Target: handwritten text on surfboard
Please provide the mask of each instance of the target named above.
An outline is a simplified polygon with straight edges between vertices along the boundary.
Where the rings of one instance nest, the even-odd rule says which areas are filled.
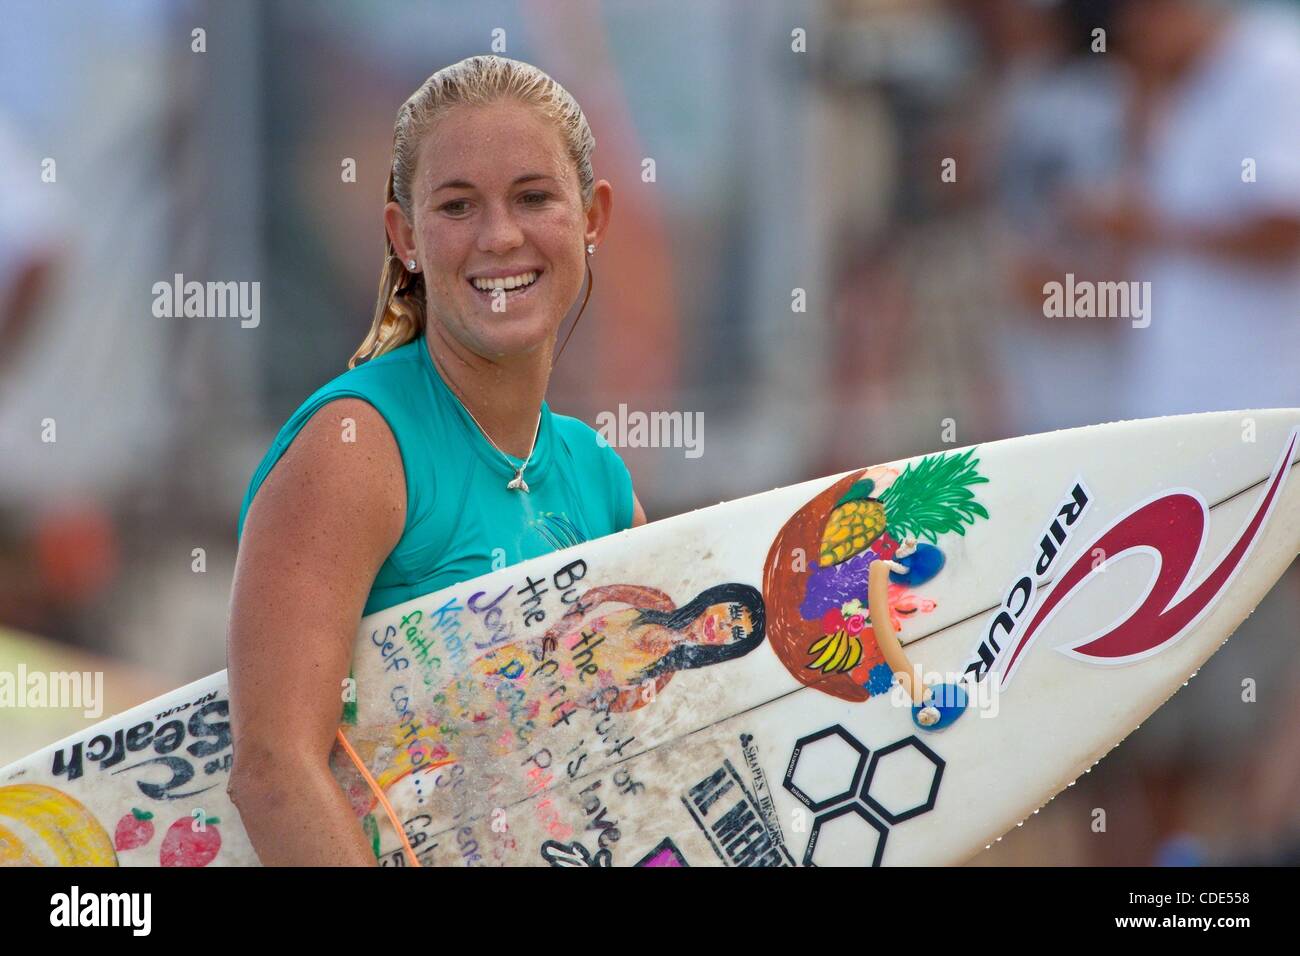
[[[468,609],[490,635],[486,641],[472,641],[476,649],[487,650],[509,643],[517,637],[503,601],[513,588],[512,584],[506,586],[495,598],[485,602],[485,591],[474,592],[463,606],[453,597],[435,610],[427,621],[422,611],[416,610],[401,618],[401,630],[390,623],[382,633],[377,629],[371,633],[371,640],[385,662],[384,671],[406,670],[414,659],[419,664],[441,666],[442,657],[430,656],[430,644],[423,630],[426,625],[442,639],[457,671],[470,661],[462,630],[465,620],[460,613]],[[586,575],[587,567],[585,560],[577,559],[559,569],[550,578],[563,605],[574,605],[578,600],[577,584]],[[521,607],[530,608],[523,616],[524,624],[530,627],[545,620],[547,614],[537,607],[548,590],[545,577],[535,579],[525,574],[525,584],[514,593],[531,595],[521,603]]]

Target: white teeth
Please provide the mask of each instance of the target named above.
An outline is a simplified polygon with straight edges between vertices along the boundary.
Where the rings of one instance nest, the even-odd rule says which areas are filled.
[[[498,289],[511,290],[532,284],[539,276],[535,270],[521,275],[495,279],[477,278],[471,280],[472,285],[481,291],[493,291]]]

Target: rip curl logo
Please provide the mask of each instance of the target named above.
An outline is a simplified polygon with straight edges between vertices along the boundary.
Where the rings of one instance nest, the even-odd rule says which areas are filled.
[[[1293,429],[1257,506],[1240,533],[1201,582],[1193,587],[1191,575],[1198,563],[1208,534],[1208,508],[1201,494],[1189,489],[1173,489],[1142,503],[1104,530],[1062,575],[1058,583],[1052,588],[1018,639],[994,666],[1005,690],[1031,644],[1050,621],[1100,569],[1133,554],[1150,554],[1157,563],[1146,591],[1134,607],[1120,619],[1058,651],[1093,665],[1119,665],[1146,659],[1178,641],[1214,607],[1245,562],[1272,510],[1286,479],[1300,430]],[[1099,549],[1105,559],[1094,567],[1093,556]]]

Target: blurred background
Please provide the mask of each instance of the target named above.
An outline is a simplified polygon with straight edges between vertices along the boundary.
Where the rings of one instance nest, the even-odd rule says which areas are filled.
[[[538,64],[576,96],[596,134],[595,175],[613,182],[617,205],[590,305],[551,381],[550,405],[593,424],[602,409],[703,411],[707,455],[686,459],[681,449],[621,449],[650,519],[844,470],[936,450],[948,418],[961,445],[1110,420],[1213,410],[1300,405],[1300,4],[1217,0],[498,0],[401,2],[354,0],[7,0],[0,28],[0,668],[105,669],[109,712],[221,669],[240,500],[275,431],[312,390],[340,373],[370,325],[382,254],[381,202],[396,108],[431,71],[505,41],[504,55]],[[1300,570],[1295,566],[1196,679],[1087,776],[973,863],[977,865],[1300,862]],[[1158,321],[1045,318],[1042,283],[1064,276],[1151,281]],[[154,282],[185,278],[260,282],[261,323],[153,316]],[[85,726],[79,711],[0,711],[0,765]],[[1258,681],[1258,703],[1241,704],[1243,678]],[[1092,832],[1094,807],[1109,808],[1106,833]],[[656,182],[641,181],[643,158],[655,159]],[[794,288],[806,291],[806,312],[791,311]]]

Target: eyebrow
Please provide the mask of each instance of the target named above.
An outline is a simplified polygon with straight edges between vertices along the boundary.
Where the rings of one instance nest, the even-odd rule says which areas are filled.
[[[432,191],[436,192],[447,188],[470,189],[476,188],[472,183],[461,179],[453,179],[442,183]],[[546,174],[534,172],[522,175],[514,180],[511,185],[513,186],[528,182],[554,178]]]

